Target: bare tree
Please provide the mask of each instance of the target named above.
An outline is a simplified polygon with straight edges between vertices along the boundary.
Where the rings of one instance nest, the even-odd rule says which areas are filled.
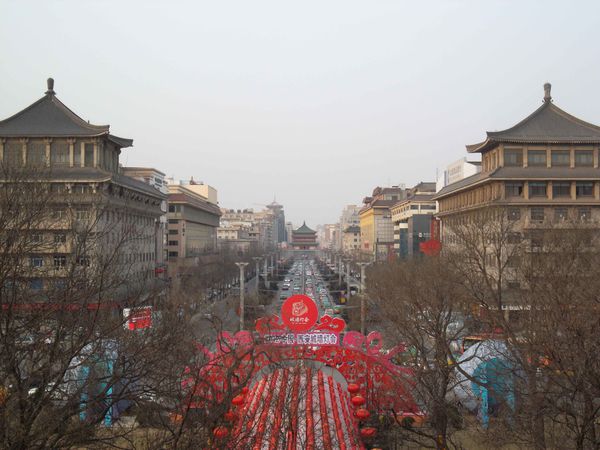
[[[494,435],[497,440],[503,439],[540,449],[553,445],[581,448],[597,448],[596,425],[598,409],[597,363],[593,353],[600,343],[592,330],[597,323],[597,316],[590,313],[597,309],[598,241],[595,225],[570,218],[559,223],[547,223],[524,230],[508,218],[506,209],[498,208],[486,212],[472,213],[449,225],[452,235],[446,254],[452,254],[453,267],[473,304],[481,308],[482,314],[479,318],[482,330],[500,329],[507,345],[509,359],[515,363],[516,410],[511,421]]]
[[[414,373],[410,392],[427,413],[427,426],[421,428],[413,427],[411,423],[398,421],[405,431],[405,439],[426,448],[446,449],[450,447],[460,449],[460,445],[454,438],[455,432],[461,428],[461,417],[456,405],[448,396],[454,386],[453,347],[463,334],[465,309],[464,294],[446,258],[424,258],[378,266],[376,270],[371,271],[368,281],[368,291],[385,319],[385,331],[393,341],[402,343],[408,348],[401,362],[411,367]]]

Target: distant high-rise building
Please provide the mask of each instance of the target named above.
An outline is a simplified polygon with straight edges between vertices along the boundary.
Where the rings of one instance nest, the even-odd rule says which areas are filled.
[[[283,206],[279,204],[275,201],[265,207],[272,212],[274,216],[273,237],[273,243],[278,244],[287,241],[286,237],[285,216]]]

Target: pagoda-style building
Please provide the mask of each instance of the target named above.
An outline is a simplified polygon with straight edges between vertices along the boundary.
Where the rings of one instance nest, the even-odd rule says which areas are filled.
[[[292,232],[292,248],[295,250],[312,250],[316,249],[318,245],[317,240],[316,232],[308,227],[304,221],[302,226]]]

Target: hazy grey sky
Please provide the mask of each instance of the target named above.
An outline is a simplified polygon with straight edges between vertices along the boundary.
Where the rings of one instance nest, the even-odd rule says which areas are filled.
[[[585,120],[600,124],[600,2],[564,1],[326,1],[228,1],[76,0],[52,1],[0,0],[0,118],[6,118],[42,96],[47,76],[55,77],[57,96],[84,118],[98,124],[110,123],[113,133],[134,139],[134,147],[123,151],[124,165],[151,166],[179,179],[193,177],[217,187],[221,206],[239,208],[272,201],[274,194],[285,207],[286,217],[298,226],[305,219],[309,225],[336,221],[345,204],[357,203],[377,185],[434,181],[436,170],[467,154],[463,146],[483,140],[485,131],[509,127],[541,105],[543,82],[551,81],[556,104]]]

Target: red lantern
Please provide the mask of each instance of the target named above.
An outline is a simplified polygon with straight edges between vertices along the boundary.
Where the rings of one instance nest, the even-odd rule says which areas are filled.
[[[355,416],[360,420],[365,420],[370,416],[370,412],[366,409],[362,408],[360,408],[355,411]]]
[[[216,438],[220,439],[224,438],[228,435],[229,431],[226,427],[222,426],[218,426],[214,428],[213,433]]]
[[[348,383],[347,389],[350,394],[356,394],[360,389],[359,385],[354,383],[350,383],[349,385]]]
[[[241,394],[244,395],[245,395],[249,392],[249,388],[245,386],[241,389]]]
[[[354,406],[358,407],[364,405],[366,402],[365,398],[359,394],[351,398],[351,402],[352,402]]]
[[[373,427],[363,427],[365,428],[361,428],[360,433],[361,437],[365,439],[368,439],[374,437],[377,433],[377,429]]]
[[[229,422],[233,422],[235,421],[237,417],[235,413],[231,411],[227,411],[224,415],[224,419]]]
[[[245,397],[244,395],[240,394],[239,394],[232,399],[232,404],[238,406],[242,405],[244,403]]]

